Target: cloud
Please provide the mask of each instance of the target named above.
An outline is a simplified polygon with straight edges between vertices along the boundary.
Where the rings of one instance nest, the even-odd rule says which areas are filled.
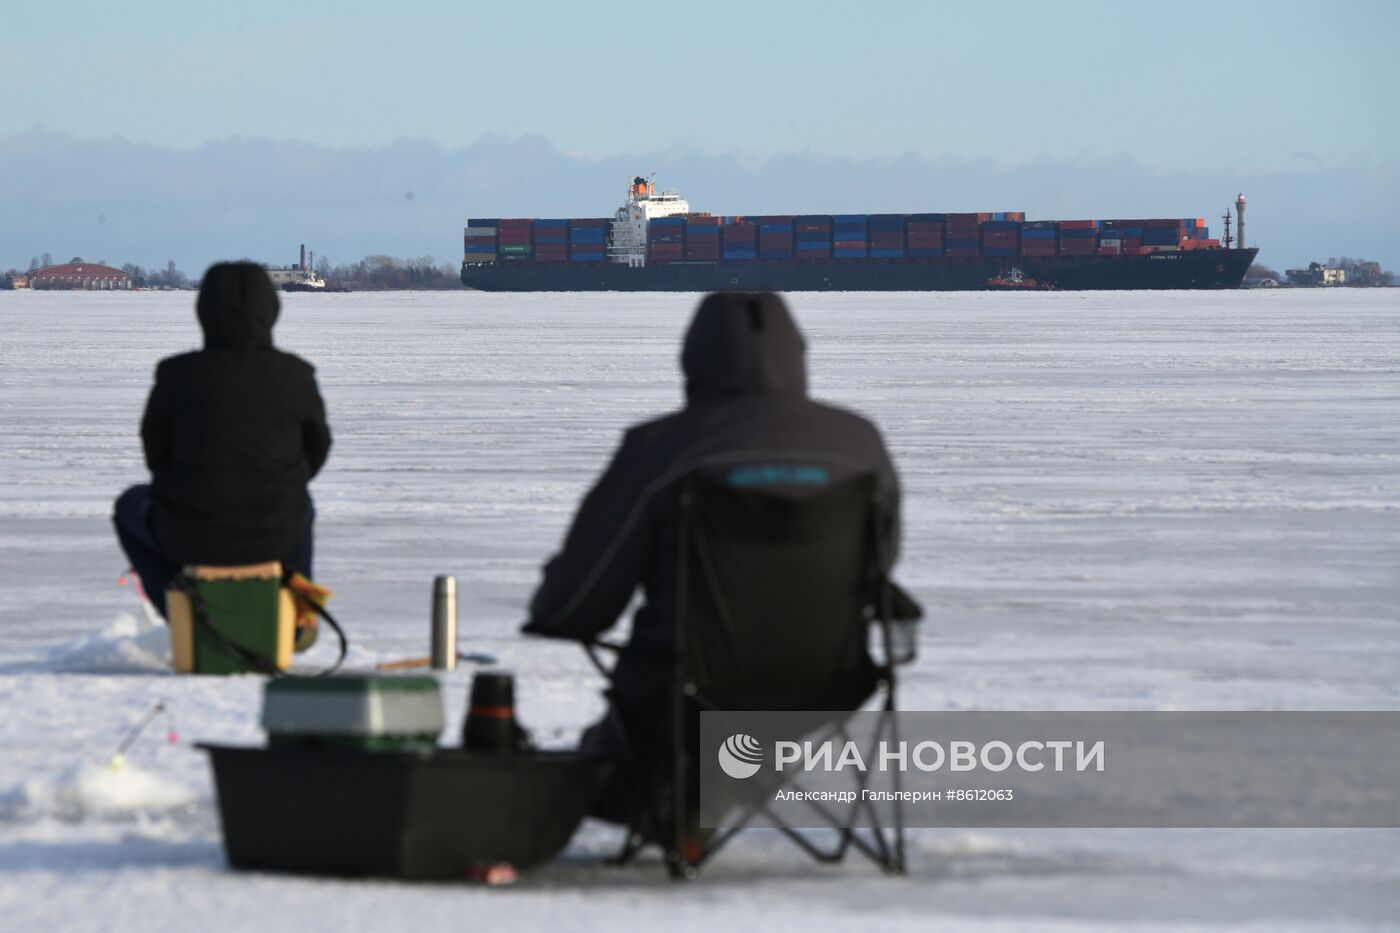
[[[461,227],[470,216],[607,216],[620,203],[625,183],[633,174],[657,172],[660,184],[680,187],[694,208],[719,214],[1024,210],[1033,218],[1205,215],[1214,232],[1238,189],[1249,194],[1249,240],[1263,246],[1262,260],[1279,268],[1342,253],[1376,259],[1400,269],[1400,225],[1392,206],[1400,201],[1400,167],[1394,164],[1345,168],[1297,160],[1292,170],[1228,175],[1198,171],[1150,171],[1123,153],[1014,163],[900,153],[878,158],[840,157],[805,151],[761,155],[708,151],[694,140],[678,140],[648,152],[592,158],[562,151],[543,136],[484,135],[468,146],[453,148],[419,137],[374,146],[332,147],[302,141],[239,137],[210,141],[192,149],[163,148],[118,138],[86,139],[36,128],[0,137],[0,175],[12,181],[0,194],[0,266],[22,266],[39,253],[159,266],[171,259],[193,274],[217,259],[246,256],[269,262],[291,262],[300,242],[339,262],[374,254],[459,259]]]

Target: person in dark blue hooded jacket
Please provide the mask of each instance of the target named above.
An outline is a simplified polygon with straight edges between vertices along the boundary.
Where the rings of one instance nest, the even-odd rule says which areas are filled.
[[[130,488],[117,501],[113,515],[118,538],[150,599],[164,615],[166,583],[186,564],[229,566],[281,560],[286,570],[311,575],[313,509],[306,485],[325,463],[332,442],[312,365],[272,346],[272,329],[279,311],[278,293],[263,268],[251,263],[220,263],[206,271],[197,300],[197,316],[204,334],[204,349],[163,359],[158,366],[139,432],[153,482]]]
[[[770,293],[715,293],[702,300],[686,335],[681,358],[686,398],[684,409],[628,429],[609,465],[582,502],[560,550],[544,567],[543,579],[533,597],[524,633],[587,642],[613,626],[640,586],[645,600],[634,615],[630,639],[620,654],[611,698],[638,744],[659,747],[654,713],[664,709],[671,669],[675,609],[679,482],[694,471],[747,469],[759,480],[814,466],[833,482],[861,473],[873,473],[889,506],[885,553],[892,566],[898,552],[898,479],[878,429],[868,420],[852,412],[812,400],[807,395],[805,341],[780,297]],[[596,815],[625,821],[625,804],[608,794]],[[585,746],[607,745],[606,726],[598,725],[585,738]]]

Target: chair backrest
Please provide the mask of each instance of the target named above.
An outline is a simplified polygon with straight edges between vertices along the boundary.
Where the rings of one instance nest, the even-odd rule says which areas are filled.
[[[166,593],[171,631],[173,666],[180,673],[223,674],[285,670],[290,666],[294,647],[296,611],[291,592],[282,585],[282,566],[277,562],[228,567],[190,566],[183,570],[184,585],[172,588]]]
[[[874,690],[881,676],[867,649],[870,620],[881,575],[876,536],[880,506],[874,476],[862,474],[817,488],[732,487],[721,478],[693,475],[681,486],[677,645],[678,683],[693,688],[702,704],[724,709],[856,709]]]

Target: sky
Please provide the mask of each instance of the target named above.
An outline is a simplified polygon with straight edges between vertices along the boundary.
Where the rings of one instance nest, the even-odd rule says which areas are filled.
[[[492,3],[179,3],[136,0],[116,4],[79,1],[58,7],[30,2],[5,10],[0,85],[9,92],[0,144],[0,266],[23,266],[36,253],[103,252],[106,259],[195,268],[227,254],[286,262],[302,240],[318,240],[342,262],[373,252],[455,259],[462,220],[471,215],[610,214],[629,174],[660,171],[699,208],[720,213],[1024,209],[1030,217],[1208,216],[1214,228],[1237,190],[1247,190],[1262,260],[1279,266],[1347,252],[1400,265],[1400,228],[1391,218],[1400,170],[1400,123],[1392,118],[1400,76],[1400,5],[1380,0],[1333,3],[918,2]]]

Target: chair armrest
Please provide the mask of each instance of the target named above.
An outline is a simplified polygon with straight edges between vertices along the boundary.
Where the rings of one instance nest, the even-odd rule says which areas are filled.
[[[891,621],[896,622],[914,622],[923,618],[923,608],[908,592],[891,579],[887,583],[890,589]]]
[[[882,636],[880,647],[885,656],[882,660],[888,668],[913,662],[917,654],[918,623],[923,617],[923,607],[905,590],[892,580],[884,579],[884,591],[881,605],[875,621],[888,628],[888,642]]]

